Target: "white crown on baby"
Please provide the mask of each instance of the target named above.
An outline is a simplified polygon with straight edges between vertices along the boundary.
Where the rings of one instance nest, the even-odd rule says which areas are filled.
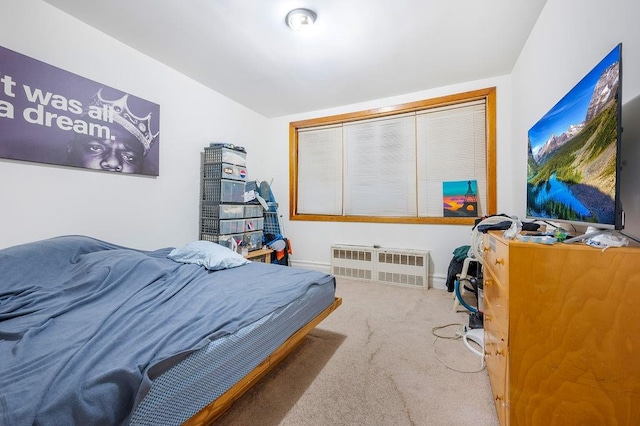
[[[122,98],[116,100],[110,101],[103,98],[101,93],[102,89],[100,89],[94,98],[92,104],[101,108],[106,107],[109,109],[113,122],[117,123],[134,136],[144,147],[144,155],[146,155],[154,143],[159,131],[154,134],[150,130],[151,113],[144,117],[139,117],[132,113],[129,108],[127,103],[129,95],[125,94]]]

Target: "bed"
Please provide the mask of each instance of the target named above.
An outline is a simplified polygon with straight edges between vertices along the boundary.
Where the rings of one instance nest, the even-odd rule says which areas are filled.
[[[342,303],[335,295],[335,277],[321,272],[248,261],[230,250],[213,243],[198,241],[177,248],[171,247],[147,251],[120,246],[86,236],[62,236],[0,250],[0,424],[23,425],[97,424],[129,424],[134,425],[209,424],[271,368],[301,342],[306,334]]]

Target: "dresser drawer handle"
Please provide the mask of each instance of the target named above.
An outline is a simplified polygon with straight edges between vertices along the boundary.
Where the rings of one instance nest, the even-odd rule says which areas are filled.
[[[496,265],[504,265],[505,261],[504,263],[504,259],[496,259],[495,262]]]

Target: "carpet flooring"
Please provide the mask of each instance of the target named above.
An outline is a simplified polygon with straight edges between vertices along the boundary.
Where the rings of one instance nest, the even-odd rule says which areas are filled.
[[[452,294],[443,290],[410,288],[365,281],[347,280],[338,278],[336,294],[344,299],[342,305],[311,332],[294,352],[237,401],[215,424],[221,425],[418,425],[497,426],[498,422],[492,398],[488,376],[479,356],[470,351],[456,335],[462,325],[469,325],[468,312],[454,312]]]

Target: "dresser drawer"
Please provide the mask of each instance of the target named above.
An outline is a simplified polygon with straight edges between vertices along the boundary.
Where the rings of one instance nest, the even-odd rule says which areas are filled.
[[[509,253],[508,245],[501,240],[497,239],[488,233],[483,239],[483,265],[485,269],[490,269],[504,289],[508,291],[509,281],[508,275]]]
[[[506,336],[508,330],[509,315],[508,306],[509,297],[506,290],[497,279],[490,268],[484,268],[483,289],[484,322],[488,325],[500,328]]]
[[[493,398],[500,424],[504,426],[509,424],[509,414],[508,410],[509,402],[509,302],[509,244],[487,233],[483,238],[483,288],[485,344],[485,360],[493,394]]]
[[[503,359],[506,354],[509,344],[509,323],[508,300],[506,295],[499,284],[490,276],[485,273],[484,282],[484,313],[485,347],[485,354],[490,355],[501,354]]]
[[[507,337],[500,327],[495,327],[485,322],[485,358],[486,366],[490,381],[492,391],[492,395],[499,420],[501,425],[508,425],[507,413],[508,399],[508,348]]]

